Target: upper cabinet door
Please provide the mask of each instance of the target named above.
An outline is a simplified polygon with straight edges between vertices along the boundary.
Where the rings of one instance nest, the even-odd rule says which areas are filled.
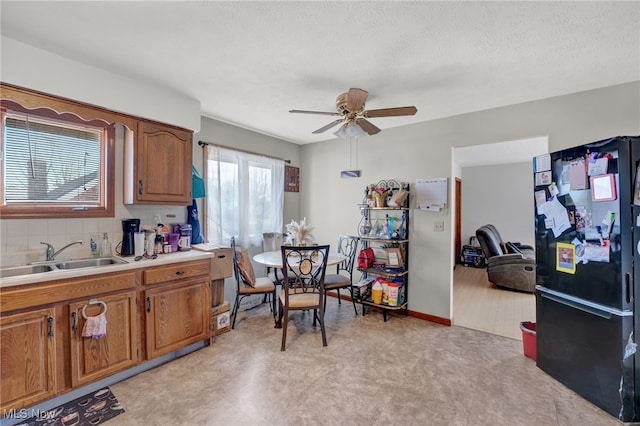
[[[139,121],[135,143],[135,179],[133,191],[135,204],[189,205],[192,198],[191,190],[192,186],[191,170],[192,160],[192,132],[145,121]]]

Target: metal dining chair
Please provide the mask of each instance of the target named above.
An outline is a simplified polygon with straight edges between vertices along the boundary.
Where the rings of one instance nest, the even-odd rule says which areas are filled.
[[[231,329],[235,328],[236,317],[239,309],[240,302],[246,297],[256,295],[271,295],[271,310],[274,316],[274,322],[276,319],[276,302],[275,304],[276,289],[275,285],[270,278],[264,277],[256,277],[247,251],[246,249],[236,250],[235,237],[231,237],[231,244],[233,255],[233,268],[237,286],[237,290],[234,304],[231,315],[232,319]]]
[[[287,328],[289,320],[289,312],[299,310],[313,310],[313,327],[319,321],[322,335],[323,346],[327,346],[327,341],[324,320],[324,282],[330,245],[321,245],[319,246],[282,246],[281,251],[284,277],[283,282],[288,283],[279,293],[279,307],[278,324],[282,326],[282,334],[281,351],[285,351],[286,347]]]
[[[355,313],[357,315],[357,310],[352,290],[353,272],[359,239],[360,237],[340,234],[338,240],[338,253],[342,254],[348,258],[344,261],[337,265],[336,274],[326,274],[324,282],[325,292],[332,291],[337,291],[338,304],[341,304],[340,289],[348,289],[350,293]],[[327,297],[324,298],[325,310]]]

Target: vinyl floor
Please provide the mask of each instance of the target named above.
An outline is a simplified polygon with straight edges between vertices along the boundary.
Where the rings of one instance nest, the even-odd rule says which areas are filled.
[[[619,425],[617,420],[571,391],[536,367],[535,361],[523,356],[522,341],[456,325],[446,326],[410,317],[391,315],[385,323],[381,313],[375,311],[356,316],[350,303],[338,304],[336,299],[329,299],[326,317],[327,347],[323,347],[319,327],[312,327],[309,312],[296,312],[291,315],[286,352],[280,352],[281,330],[275,328],[267,304],[239,312],[236,329],[216,337],[211,345],[149,371],[112,385],[110,389],[127,410],[109,422],[109,426],[190,425],[376,425],[545,426]]]

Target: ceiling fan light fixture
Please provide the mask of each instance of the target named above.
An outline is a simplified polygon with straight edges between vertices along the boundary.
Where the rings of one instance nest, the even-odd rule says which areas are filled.
[[[334,134],[336,136],[343,139],[355,138],[359,138],[367,135],[367,133],[357,124],[353,121],[349,121],[341,126]]]
[[[410,106],[365,110],[365,103],[368,96],[368,92],[362,89],[356,88],[350,88],[348,92],[340,94],[336,99],[336,106],[337,112],[333,112],[302,110],[291,110],[288,112],[295,113],[329,115],[342,117],[312,132],[314,134],[319,134],[333,128],[337,125],[341,124],[340,128],[333,134],[336,136],[343,139],[357,139],[364,136],[371,135],[375,135],[382,130],[367,119],[372,118],[403,116],[415,115],[418,109],[414,106]]]

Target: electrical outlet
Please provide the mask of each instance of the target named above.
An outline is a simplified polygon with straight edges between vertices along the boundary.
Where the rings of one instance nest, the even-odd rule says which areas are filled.
[[[439,222],[434,222],[434,231],[440,232],[444,232],[444,221],[437,221]]]

